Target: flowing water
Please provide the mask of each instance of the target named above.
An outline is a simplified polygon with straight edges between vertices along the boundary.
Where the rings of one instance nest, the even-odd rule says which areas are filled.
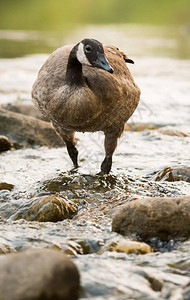
[[[190,161],[190,137],[164,135],[158,130],[151,130],[147,128],[142,131],[125,131],[119,143],[113,159],[113,168],[110,175],[102,177],[97,175],[104,156],[104,137],[102,133],[77,133],[80,167],[77,173],[70,172],[72,166],[64,147],[60,148],[36,147],[9,151],[0,154],[0,181],[15,185],[12,191],[4,190],[0,191],[0,240],[6,247],[7,251],[19,251],[29,248],[38,248],[49,247],[63,250],[74,255],[82,277],[82,285],[84,290],[81,298],[96,299],[168,299],[164,288],[161,293],[151,288],[143,274],[145,271],[155,276],[155,270],[165,283],[165,289],[169,290],[179,285],[188,283],[189,274],[183,274],[170,266],[189,259],[189,241],[182,243],[176,243],[172,252],[165,252],[167,247],[160,245],[160,252],[137,256],[133,254],[128,255],[123,253],[107,252],[101,255],[96,253],[106,241],[113,238],[119,239],[118,235],[111,232],[111,225],[112,215],[119,206],[134,196],[167,196],[190,195],[190,183],[182,180],[173,182],[161,181],[154,181],[153,176],[156,172],[167,167],[189,167]],[[185,132],[190,131],[190,57],[189,53],[190,37],[185,30],[180,34],[168,36],[168,29],[161,28],[155,38],[152,27],[138,27],[123,26],[87,27],[75,32],[73,36],[63,39],[65,43],[79,40],[85,36],[92,36],[107,43],[117,45],[135,61],[135,65],[128,65],[142,93],[141,101],[136,111],[129,121],[132,127],[136,122],[156,125],[155,127],[171,126],[176,129]],[[0,103],[4,103],[16,101],[31,101],[30,92],[38,70],[48,56],[47,54],[36,54],[22,57],[0,58]],[[23,219],[15,220],[19,213],[28,208],[35,197],[54,193],[62,196],[78,205],[78,214],[72,219],[54,223],[50,222],[44,223],[27,221]],[[14,46],[14,37],[12,41]]]

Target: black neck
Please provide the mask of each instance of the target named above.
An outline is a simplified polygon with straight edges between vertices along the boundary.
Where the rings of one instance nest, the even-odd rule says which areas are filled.
[[[77,46],[75,46],[71,51],[69,56],[68,61],[65,80],[69,85],[78,85],[76,86],[84,85],[85,81],[84,77],[83,76],[82,69],[82,65],[78,60],[76,56]]]

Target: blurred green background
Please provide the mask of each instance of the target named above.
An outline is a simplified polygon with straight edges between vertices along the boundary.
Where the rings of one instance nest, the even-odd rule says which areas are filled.
[[[154,28],[152,35],[160,35],[164,36],[166,32],[168,37],[175,36],[183,41],[184,34],[184,43],[187,38],[189,44],[185,46],[186,50],[183,56],[188,58],[189,45],[190,23],[190,0],[116,0],[53,0],[0,0],[0,57],[14,57],[32,53],[50,52],[66,42],[76,42],[76,38],[75,31],[81,29],[81,33],[86,26],[94,25],[88,33],[92,36],[96,29],[102,27],[104,30],[106,25],[114,24],[119,30],[119,26],[125,24],[138,24],[135,31],[133,27],[128,27],[129,35],[139,36],[139,29],[146,25],[146,30],[143,34],[150,34],[150,30],[147,31],[148,26]],[[164,31],[163,26],[166,26]]]
[[[70,24],[103,23],[137,23],[160,24],[188,24],[190,17],[190,0],[116,0],[65,0],[5,0],[1,0],[0,7],[0,29],[7,29],[44,30],[63,30]]]

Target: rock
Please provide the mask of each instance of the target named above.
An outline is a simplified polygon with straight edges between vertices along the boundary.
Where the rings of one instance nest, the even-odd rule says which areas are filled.
[[[149,130],[154,130],[160,127],[160,125],[149,123],[133,122],[134,123],[129,123],[125,124],[124,129],[126,131],[143,131],[148,129]]]
[[[60,196],[51,195],[47,196],[43,196],[36,199],[32,202],[31,206],[30,207],[30,203],[27,203],[16,212],[12,217],[12,219],[17,220],[22,218],[28,221],[50,222],[54,222],[61,221],[67,218],[71,218],[77,211],[77,206],[66,200],[62,197]]]
[[[183,181],[190,182],[190,168],[181,167],[177,167],[173,168],[169,167],[162,170],[161,170],[152,177],[152,180],[159,181],[167,181],[171,182],[176,181]]]
[[[0,134],[5,135],[9,138],[14,142],[26,145],[42,145],[55,147],[56,146],[63,146],[63,142],[61,140],[55,132],[50,123],[32,117],[2,109],[0,107]]]
[[[160,197],[139,199],[129,202],[122,206],[116,213],[113,218],[112,225],[112,230],[119,233],[123,235],[129,235],[136,236],[145,241],[153,237],[157,237],[164,241],[167,241],[171,239],[185,238],[190,237],[190,196],[180,196],[178,197],[166,198]]]
[[[30,300],[34,299],[38,300],[44,299],[59,300],[77,300],[79,297],[79,290],[80,282],[79,273],[77,268],[70,258],[58,251],[48,250],[32,250],[23,252],[0,256],[0,264],[1,268],[0,277],[0,300]]]
[[[171,136],[184,137],[190,137],[190,132],[183,130],[183,131],[174,127],[170,126],[166,126],[161,128],[160,129],[159,127],[158,132],[162,134]]]
[[[107,241],[107,243],[102,247],[100,251],[98,251],[98,254],[101,254],[105,252],[105,251],[116,252],[121,252],[129,254],[133,253],[136,254],[144,254],[153,252],[153,250],[150,246],[145,243],[131,240],[123,238],[114,238],[112,239]]]
[[[0,182],[0,190],[6,190],[10,191],[15,187],[13,186],[15,185],[4,182]]]
[[[46,121],[48,121],[48,119],[43,116],[40,111],[36,108],[32,102],[28,103],[19,101],[15,101],[15,102],[3,104],[1,106],[3,109],[18,113],[31,116],[35,118],[40,119]]]
[[[120,242],[116,245],[115,250],[117,252],[123,252],[129,254],[133,253],[138,254],[145,254],[153,252],[152,248],[150,246],[143,242],[133,241],[127,240],[129,241],[121,242]]]
[[[13,146],[12,142],[8,138],[4,136],[0,136],[0,152],[2,152],[10,150]]]

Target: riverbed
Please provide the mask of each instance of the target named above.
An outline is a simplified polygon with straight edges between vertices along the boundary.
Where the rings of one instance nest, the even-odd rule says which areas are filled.
[[[112,239],[116,241],[121,239],[120,235],[111,231],[112,216],[120,205],[124,204],[132,197],[170,197],[184,195],[190,195],[190,182],[184,180],[174,181],[155,181],[154,177],[157,172],[166,168],[176,168],[180,167],[189,168],[190,162],[190,137],[177,134],[163,134],[160,128],[172,128],[173,131],[190,132],[190,59],[186,54],[182,57],[175,52],[178,41],[174,36],[170,39],[163,37],[146,37],[147,44],[142,47],[142,51],[136,50],[135,45],[139,44],[136,37],[127,37],[126,29],[119,30],[121,35],[117,36],[117,28],[111,26],[112,34],[112,44],[116,44],[134,60],[136,64],[128,66],[141,90],[141,101],[136,111],[129,121],[132,130],[125,131],[119,142],[113,158],[113,166],[111,174],[103,177],[97,175],[104,156],[104,137],[102,133],[77,133],[80,169],[76,172],[71,172],[72,166],[65,147],[52,148],[41,146],[8,151],[0,154],[0,174],[1,182],[11,183],[14,187],[11,191],[4,189],[0,191],[0,237],[1,243],[4,247],[4,253],[20,251],[30,248],[53,248],[64,251],[72,256],[80,271],[83,290],[81,298],[94,299],[172,299],[172,293],[177,293],[179,289],[189,283],[189,271],[181,271],[175,267],[181,262],[189,262],[189,240],[183,241],[173,241],[169,244],[158,240],[154,252],[143,255],[121,253],[106,251],[102,254],[98,253],[102,246]],[[20,57],[0,59],[0,101],[2,105],[10,102],[31,102],[30,91],[39,69],[48,56],[47,54],[37,54]],[[27,221],[23,218],[17,219],[18,213],[27,209],[27,204],[35,197],[51,194],[60,195],[70,201],[78,204],[78,212],[73,218],[57,222],[44,222]],[[163,281],[162,289],[157,290],[153,289],[144,273]],[[96,28],[96,39],[99,35],[106,43],[110,43],[111,38],[106,36],[105,32]],[[144,130],[136,131],[134,126],[138,123],[146,124]],[[92,35],[92,28],[86,28],[83,35]],[[76,32],[74,40],[80,37],[81,33]],[[154,125],[154,129],[150,129],[149,124]],[[158,49],[162,49],[158,55]]]

